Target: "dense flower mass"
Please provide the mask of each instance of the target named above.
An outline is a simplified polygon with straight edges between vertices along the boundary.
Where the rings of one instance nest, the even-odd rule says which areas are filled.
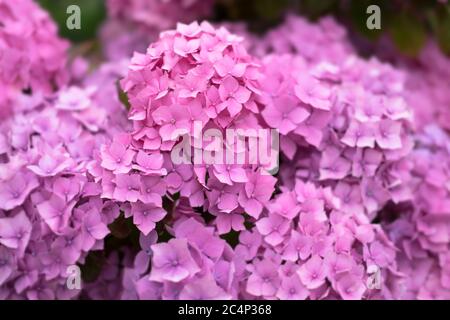
[[[50,18],[48,14],[32,1],[28,0],[9,1],[3,0],[0,3],[0,19],[1,23],[0,34],[0,93],[4,90],[5,85],[20,89],[29,89],[49,93],[64,84],[67,77],[66,68],[66,51],[68,47],[68,43],[58,37],[56,24]]]
[[[120,64],[112,66],[105,65],[93,74],[87,76],[82,84],[70,86],[46,98],[38,94],[18,96],[14,115],[0,127],[0,141],[2,141],[0,171],[0,219],[1,269],[0,284],[3,298],[46,299],[50,298],[65,299],[77,296],[80,290],[69,290],[66,285],[67,267],[83,261],[89,251],[103,248],[103,240],[109,232],[107,227],[119,214],[119,208],[99,197],[101,191],[88,171],[101,144],[110,140],[114,132],[126,130],[125,112],[118,98],[115,83],[120,76]],[[109,81],[105,86],[101,81]]]
[[[399,256],[398,261],[400,270],[406,277],[397,285],[404,299],[450,299],[449,268],[448,264],[450,240],[449,236],[450,194],[449,182],[450,166],[450,141],[448,135],[441,129],[435,126],[427,126],[417,138],[417,147],[411,158],[411,180],[410,184],[415,196],[412,203],[396,209],[394,213],[392,209],[384,213],[388,215],[397,214],[398,218],[388,224],[387,229],[392,240],[396,242],[399,249]]]
[[[214,130],[225,135],[225,130],[250,128],[257,129],[261,126],[257,117],[260,107],[256,100],[260,93],[257,81],[260,76],[259,65],[246,51],[241,43],[242,38],[229,33],[225,28],[216,29],[205,23],[179,24],[176,30],[163,33],[158,41],[148,47],[146,55],[136,53],[131,61],[129,73],[121,82],[123,88],[128,95],[131,106],[129,117],[134,127],[133,132],[117,135],[111,144],[102,146],[97,178],[101,180],[103,197],[122,203],[131,204],[125,216],[133,216],[133,220],[141,232],[148,235],[166,215],[161,198],[166,195],[173,200],[173,195],[179,194],[183,198],[187,198],[192,207],[201,208],[216,217],[216,227],[220,233],[227,233],[232,229],[237,231],[244,230],[244,211],[254,218],[258,217],[274,190],[275,178],[260,172],[258,166],[247,161],[243,164],[227,163],[224,155],[213,154],[214,150],[225,148],[232,151],[233,159],[248,149],[238,149],[237,145],[220,140],[218,147],[215,141],[197,141],[203,130]],[[217,162],[207,161],[205,152],[203,161],[194,164],[191,157],[188,163],[174,163],[173,152],[177,147],[180,137],[189,141],[189,148],[211,150],[211,157]],[[258,184],[261,189],[255,192]]]
[[[295,167],[299,178],[334,187],[336,194],[344,199],[344,210],[364,210],[372,219],[389,199],[397,202],[405,200],[409,195],[402,180],[407,170],[403,161],[413,146],[409,134],[412,126],[412,113],[400,93],[403,86],[402,77],[392,69],[376,60],[365,61],[352,55],[338,65],[329,62],[309,63],[302,55],[269,55],[263,61],[265,68],[265,76],[262,81],[264,109],[261,114],[268,125],[279,130],[281,135],[281,149],[291,166],[281,167],[289,172],[285,176],[293,182],[290,172]],[[359,72],[359,70],[373,70],[373,75]],[[384,83],[383,78],[389,79],[390,86]]]
[[[47,14],[30,0],[21,0],[13,5],[0,0],[0,299],[251,299],[311,300],[326,299],[450,299],[450,173],[449,98],[450,60],[431,42],[416,59],[401,57],[392,51],[368,58],[361,57],[346,29],[329,16],[314,22],[292,15],[264,35],[252,35],[242,23],[190,22],[209,14],[214,1],[180,0],[158,1],[143,0],[107,1],[108,18],[99,34],[105,61],[78,56],[68,62],[66,42],[58,38],[56,27]]]
[[[430,42],[421,53],[418,64],[414,65],[410,63],[400,62],[407,76],[406,87],[406,100],[411,107],[416,113],[417,125],[421,128],[427,125],[434,124],[436,121],[443,129],[450,130],[450,95],[447,84],[450,77],[450,60],[440,52],[435,43]]]
[[[303,57],[310,62],[315,62],[326,61],[330,63],[339,63],[343,60],[347,59],[349,55],[355,52],[347,35],[346,29],[340,25],[331,17],[325,17],[321,19],[316,23],[311,23],[306,19],[293,15],[289,15],[281,25],[271,30],[262,38],[260,42],[254,45],[256,54],[263,55],[268,53],[283,54],[289,53],[299,55]]]

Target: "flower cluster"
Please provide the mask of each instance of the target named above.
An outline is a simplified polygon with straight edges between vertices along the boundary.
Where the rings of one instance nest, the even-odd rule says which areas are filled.
[[[127,297],[132,298],[157,300],[155,299],[175,299],[198,300],[224,299],[237,298],[239,293],[237,280],[235,275],[240,272],[235,260],[233,250],[226,241],[218,237],[213,228],[205,226],[204,221],[191,217],[185,216],[176,222],[172,230],[173,237],[168,242],[156,243],[158,239],[156,232],[152,232],[146,236],[141,235],[140,240],[141,251],[136,255],[133,267],[125,269],[124,284],[124,290]],[[191,214],[196,215],[192,210]]]
[[[402,201],[409,196],[402,181],[406,170],[403,161],[413,145],[409,136],[412,125],[412,114],[400,93],[403,87],[402,75],[388,66],[376,60],[366,61],[349,54],[339,65],[323,60],[318,63],[308,62],[307,57],[287,54],[283,55],[269,55],[263,60],[264,70],[264,77],[261,82],[264,109],[262,115],[266,123],[273,128],[280,128],[281,140],[281,149],[291,165],[297,168],[297,173],[303,179],[333,186],[335,193],[345,201],[344,210],[364,210],[372,218],[388,200]],[[285,175],[292,180],[293,176],[289,173]]]
[[[391,239],[397,244],[399,251],[398,264],[404,279],[399,279],[397,289],[404,299],[450,299],[450,271],[448,263],[450,246],[450,225],[449,221],[450,211],[450,139],[446,133],[436,126],[427,126],[417,137],[417,147],[411,157],[411,176],[409,184],[413,190],[415,196],[411,203],[386,212],[385,215],[394,215],[395,219],[386,226]]]
[[[419,128],[436,123],[446,130],[450,130],[450,95],[447,83],[450,76],[450,60],[444,56],[435,43],[430,42],[423,50],[419,58],[419,62],[412,63],[403,61],[398,63],[399,67],[403,69],[406,75],[405,94],[405,98],[408,103],[415,112],[417,124]]]
[[[1,23],[0,34],[0,91],[6,90],[6,86],[12,86],[17,89],[30,89],[50,93],[65,83],[67,76],[65,69],[66,63],[66,51],[68,47],[68,43],[58,37],[56,24],[52,21],[47,13],[31,0],[18,0],[14,2],[3,0],[0,3],[0,19]]]
[[[348,58],[348,55],[356,52],[348,38],[346,29],[335,21],[332,17],[326,17],[322,18],[315,23],[311,23],[307,19],[293,15],[288,15],[283,24],[269,31],[254,47],[255,53],[263,56],[270,53],[279,54],[291,54],[300,55],[310,62],[319,62],[323,60],[333,63],[338,63]]]
[[[220,238],[214,228],[208,225],[200,215],[181,202],[174,212],[174,216],[178,218],[170,228],[170,239],[166,242],[158,242],[158,235],[154,230],[145,236],[141,233],[140,242],[141,250],[136,256],[133,266],[126,268],[123,283],[125,298],[140,299],[259,299],[320,299],[331,298],[358,299],[392,295],[391,290],[384,282],[376,283],[369,290],[367,286],[371,272],[380,272],[380,279],[388,279],[389,275],[395,273],[395,248],[378,225],[372,225],[364,215],[350,215],[340,211],[340,200],[332,194],[331,189],[317,188],[312,184],[299,181],[293,191],[286,190],[267,205],[269,210],[256,220],[254,229],[242,231],[239,235],[239,241],[234,250],[227,242]],[[372,270],[376,266],[380,269]]]
[[[242,23],[187,22],[210,12],[213,1],[185,0],[108,0],[109,17],[100,33],[106,60],[100,63],[79,56],[66,65],[67,43],[56,36],[56,27],[47,14],[29,0],[20,0],[13,5],[0,0],[0,299],[298,299],[450,299],[450,141],[448,121],[450,62],[432,42],[416,60],[392,55],[386,64],[379,58],[362,59],[344,28],[329,16],[313,23],[294,15],[262,37],[251,34]],[[81,269],[81,288],[68,286],[68,271]]]
[[[111,66],[107,65],[86,77],[82,84],[65,88],[46,98],[35,93],[18,98],[17,109],[14,114],[0,129],[0,208],[0,282],[2,298],[14,298],[25,297],[29,299],[72,298],[78,294],[80,290],[69,290],[66,284],[68,266],[84,261],[89,251],[103,249],[103,240],[109,232],[107,227],[119,214],[119,207],[99,197],[101,191],[88,171],[94,160],[94,155],[103,143],[109,141],[116,131],[121,132],[127,128],[119,118],[126,119],[124,110],[117,95],[115,82],[119,77],[119,65]],[[104,85],[100,80],[107,80],[108,85]]]
[[[248,150],[247,143],[242,150],[236,143],[219,140],[197,142],[204,129],[213,129],[224,135],[227,129],[259,129],[258,113],[260,108],[256,100],[260,93],[258,88],[259,66],[247,53],[241,43],[241,38],[231,34],[225,28],[215,29],[205,22],[200,25],[196,22],[189,25],[179,24],[176,30],[162,33],[159,41],[149,46],[146,54],[135,54],[131,62],[129,73],[121,82],[123,88],[128,95],[131,106],[129,117],[134,126],[133,132],[117,135],[112,143],[102,147],[99,165],[94,174],[102,182],[102,197],[122,203],[131,204],[125,212],[126,217],[132,216],[135,223],[145,235],[149,234],[166,215],[161,197],[167,195],[171,200],[176,193],[187,199],[192,207],[200,207],[217,217],[216,224],[220,233],[244,229],[243,210],[256,219],[273,193],[276,179],[259,171],[261,167],[246,160],[244,164],[226,163],[226,153],[213,152],[219,150],[231,150],[232,158],[237,159],[239,153]],[[180,137],[188,141],[189,153],[193,145],[196,149],[211,150],[212,161],[205,160],[194,164],[191,157],[188,163],[174,164],[173,155]]]
[[[333,298],[350,299],[375,298],[380,295],[387,297],[391,295],[389,285],[382,280],[371,287],[369,278],[375,266],[380,275],[380,279],[388,279],[389,275],[396,272],[395,259],[395,248],[378,225],[371,224],[368,218],[360,212],[349,214],[341,210],[341,200],[335,196],[330,188],[316,188],[313,183],[297,181],[293,190],[282,187],[282,193],[269,203],[267,213],[256,222],[256,230],[252,233],[241,233],[242,244],[238,245],[236,251],[242,253],[242,258],[247,261],[247,270],[251,272],[247,280],[246,291],[255,297],[287,299],[316,299]]]

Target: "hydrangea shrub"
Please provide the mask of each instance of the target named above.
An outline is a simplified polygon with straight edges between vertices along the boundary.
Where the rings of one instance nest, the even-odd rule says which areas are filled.
[[[56,27],[47,14],[30,0],[19,0],[16,6],[0,0],[0,299],[250,299],[313,300],[324,299],[450,299],[449,243],[450,173],[450,141],[448,125],[450,61],[431,42],[416,60],[395,55],[362,58],[345,28],[329,16],[313,22],[291,15],[280,25],[261,36],[252,35],[242,24],[230,23],[190,22],[210,13],[213,1],[108,1],[109,18],[100,34],[105,61],[81,57],[69,60],[66,51],[68,44],[57,36]],[[276,170],[250,157],[238,158],[251,153],[251,134],[243,145],[225,140],[205,139],[205,133],[214,132],[223,138],[233,131],[278,133],[280,152]],[[68,270],[81,270],[80,288],[68,286]],[[180,150],[187,151],[187,161],[177,162]]]

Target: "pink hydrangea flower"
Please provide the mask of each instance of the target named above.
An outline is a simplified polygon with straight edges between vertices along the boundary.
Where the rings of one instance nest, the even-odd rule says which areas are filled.
[[[56,24],[50,18],[47,12],[40,8],[37,4],[30,0],[19,0],[13,4],[6,1],[0,2],[0,19],[2,23],[2,31],[0,35],[0,50],[2,54],[0,60],[0,83],[10,85],[20,89],[30,88],[34,90],[49,93],[53,92],[54,86],[61,87],[67,80],[68,75],[65,69],[66,65],[66,51],[68,47],[68,43],[58,37]]]

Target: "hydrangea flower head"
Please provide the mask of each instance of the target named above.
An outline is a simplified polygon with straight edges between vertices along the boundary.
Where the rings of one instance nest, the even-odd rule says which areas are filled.
[[[20,89],[29,89],[51,93],[56,88],[65,84],[68,75],[64,68],[66,67],[66,51],[68,47],[68,43],[58,37],[56,24],[52,21],[47,13],[31,0],[18,0],[13,3],[6,1],[0,1],[0,19],[2,23],[0,34],[0,83],[10,85]]]

